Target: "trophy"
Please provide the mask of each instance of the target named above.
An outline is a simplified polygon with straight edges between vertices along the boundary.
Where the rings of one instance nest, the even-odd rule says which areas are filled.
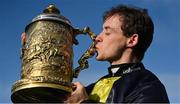
[[[13,103],[42,103],[59,102],[63,102],[66,98],[72,91],[72,82],[73,78],[77,78],[80,71],[88,67],[88,63],[87,59],[93,56],[95,52],[95,46],[96,42],[95,41],[96,35],[91,31],[89,27],[85,27],[84,29],[73,28],[69,20],[60,14],[60,11],[51,3],[46,9],[44,9],[42,13],[33,19],[31,23],[27,25],[25,29],[26,37],[25,41],[23,41],[21,52],[21,58],[22,62],[21,71],[21,79],[15,82],[12,87],[12,92],[11,99]],[[75,37],[80,34],[88,34],[92,40],[92,44],[85,52],[78,61],[79,65],[77,68],[73,69],[73,44],[79,44]]]

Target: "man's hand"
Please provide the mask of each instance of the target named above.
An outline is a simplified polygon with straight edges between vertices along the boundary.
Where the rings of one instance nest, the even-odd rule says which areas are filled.
[[[21,41],[22,45],[25,45],[27,38],[26,34],[24,33],[22,33],[21,37]]]
[[[84,87],[80,82],[75,82],[73,86],[73,91],[70,96],[69,96],[65,102],[66,103],[81,103],[83,101],[88,99],[88,96]]]

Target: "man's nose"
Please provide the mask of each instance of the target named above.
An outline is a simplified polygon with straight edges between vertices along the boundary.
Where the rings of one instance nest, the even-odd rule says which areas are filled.
[[[101,42],[102,40],[101,33],[98,35],[97,36],[95,39],[96,42]]]

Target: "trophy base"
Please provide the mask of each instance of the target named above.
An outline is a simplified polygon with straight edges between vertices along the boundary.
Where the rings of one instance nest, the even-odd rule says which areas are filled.
[[[13,103],[63,103],[66,99],[68,95],[69,95],[71,91],[71,87],[59,85],[57,84],[41,83],[29,83],[31,84],[27,84],[19,87],[20,86],[13,87],[12,92],[11,99]]]

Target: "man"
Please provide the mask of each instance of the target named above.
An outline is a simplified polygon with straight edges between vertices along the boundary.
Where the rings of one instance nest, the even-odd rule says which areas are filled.
[[[96,47],[97,54],[96,59],[100,61],[108,61],[112,65],[108,68],[109,74],[103,77],[96,82],[86,87],[86,89],[78,82],[74,82],[74,90],[65,103],[73,103],[90,102],[113,103],[154,103],[152,102],[159,103],[167,103],[169,102],[167,94],[163,85],[160,81],[154,74],[149,71],[145,69],[142,62],[141,62],[147,49],[150,45],[152,41],[153,37],[154,27],[152,20],[148,14],[146,9],[137,8],[121,5],[113,8],[106,12],[105,11],[104,18],[103,31],[98,35],[96,39],[97,43],[95,49]]]

